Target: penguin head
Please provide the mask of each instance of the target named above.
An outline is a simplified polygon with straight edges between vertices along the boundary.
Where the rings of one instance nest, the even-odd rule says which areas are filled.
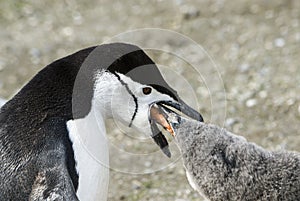
[[[171,92],[165,93],[159,90],[162,86],[157,89],[157,85],[143,84],[134,81],[129,77],[120,73],[112,73],[107,71],[103,71],[98,74],[98,76],[95,87],[94,101],[95,107],[98,111],[107,118],[112,118],[121,122],[126,126],[134,129],[148,136],[152,137],[157,144],[169,158],[171,154],[168,148],[168,143],[165,137],[160,130],[158,125],[170,132],[172,134],[171,126],[168,122],[167,117],[163,114],[167,114],[166,110],[173,110],[178,111],[190,117],[199,121],[203,121],[202,116],[197,112],[191,108],[173,94]],[[166,88],[165,91],[169,91]]]
[[[96,83],[95,92],[95,104],[99,111],[107,117],[116,119],[122,122],[123,124],[150,135],[151,131],[150,126],[148,120],[149,112],[149,108],[152,103],[163,100],[168,101],[174,101],[173,98],[166,94],[160,93],[156,89],[149,85],[142,84],[134,81],[129,77],[120,73],[111,73],[106,71],[99,74],[99,79]]]
[[[125,125],[152,137],[156,143],[168,157],[171,155],[168,148],[168,143],[165,137],[160,130],[158,124],[164,128],[168,129],[168,123],[164,121],[163,110],[158,108],[169,107],[177,110],[196,120],[203,121],[202,116],[196,111],[183,102],[177,93],[165,80],[156,65],[144,51],[138,47],[134,45],[122,43],[112,43],[106,44],[80,51],[64,59],[76,66],[81,63],[80,69],[78,71],[73,87],[73,97],[77,97],[72,102],[72,119],[82,118],[87,115],[93,106],[103,115],[119,120]],[[82,63],[77,59],[82,57],[84,60]]]
[[[172,133],[169,125],[164,117],[163,108],[167,108],[176,110],[190,117],[199,121],[203,121],[202,116],[196,111],[183,102],[175,90],[167,84],[155,63],[147,56],[145,52],[136,46],[122,43],[115,43],[101,46],[100,56],[105,49],[105,59],[109,65],[105,68],[99,69],[96,77],[94,95],[96,107],[107,116],[121,121],[125,125],[145,134],[152,137],[157,144],[167,156],[171,156],[166,138],[162,133],[158,125]],[[99,53],[96,57],[99,58]]]

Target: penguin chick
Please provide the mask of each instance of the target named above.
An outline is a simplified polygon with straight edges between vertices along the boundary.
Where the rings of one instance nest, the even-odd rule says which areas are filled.
[[[268,151],[257,145],[249,142],[244,138],[226,131],[225,129],[211,124],[207,124],[177,116],[175,123],[171,123],[174,131],[177,144],[182,153],[183,161],[186,171],[187,177],[191,186],[207,199],[212,201],[227,200],[273,200],[271,201],[280,200],[291,201],[300,200],[300,154],[296,152],[280,151]]]

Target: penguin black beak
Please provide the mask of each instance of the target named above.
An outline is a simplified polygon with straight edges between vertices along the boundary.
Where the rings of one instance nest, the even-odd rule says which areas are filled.
[[[203,122],[204,121],[202,115],[198,112],[186,104],[186,103],[179,99],[178,102],[168,101],[161,101],[156,103],[164,108],[169,107],[170,109],[169,111],[173,110],[171,109],[175,109],[179,112],[185,115],[189,118],[193,119],[197,121]],[[176,113],[175,110],[174,112]]]
[[[149,120],[151,127],[152,132],[152,136],[151,136],[155,142],[161,149],[166,156],[171,157],[171,152],[170,152],[167,139],[165,137],[159,129],[157,125],[158,124],[160,125],[166,130],[173,136],[175,136],[174,127],[177,121],[174,118],[180,119],[177,113],[180,113],[198,121],[203,122],[203,118],[202,115],[186,104],[183,101],[179,100],[179,102],[169,101],[160,101],[150,104],[149,115]],[[170,123],[169,120],[173,120]]]

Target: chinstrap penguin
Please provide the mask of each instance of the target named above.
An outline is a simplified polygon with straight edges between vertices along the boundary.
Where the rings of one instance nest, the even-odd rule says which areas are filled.
[[[112,43],[84,49],[49,64],[36,75],[11,99],[1,108],[0,117],[0,200],[98,200],[105,201],[107,197],[109,169],[104,165],[109,165],[108,149],[105,134],[104,120],[108,118],[114,118],[133,128],[152,137],[166,155],[170,156],[167,141],[158,128],[156,118],[150,115],[151,105],[155,103],[162,108],[167,106],[179,110],[194,119],[203,121],[200,114],[185,104],[178,96],[175,90],[167,84],[154,63],[139,47],[133,45],[121,43]],[[85,146],[90,146],[98,161],[89,153]]]

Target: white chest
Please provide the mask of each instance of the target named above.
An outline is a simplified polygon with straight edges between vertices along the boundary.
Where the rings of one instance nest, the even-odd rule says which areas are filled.
[[[101,116],[96,116],[92,109],[89,115],[82,119],[74,120],[67,122],[67,126],[69,131],[70,138],[73,143],[73,147],[76,164],[76,169],[79,176],[79,184],[77,192],[77,195],[80,201],[106,201],[107,197],[109,180],[109,157],[108,146],[106,136],[106,132],[104,122]]]

